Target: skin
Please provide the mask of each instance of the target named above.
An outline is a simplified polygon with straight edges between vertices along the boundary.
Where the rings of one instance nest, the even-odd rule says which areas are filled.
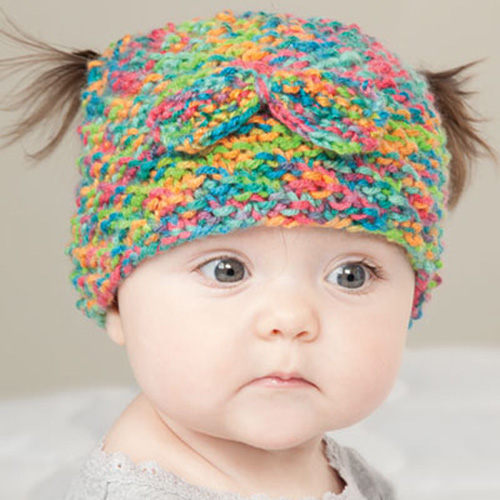
[[[182,244],[140,264],[122,284],[118,294],[119,309],[108,311],[107,332],[116,343],[126,347],[133,371],[142,392],[123,413],[107,436],[104,450],[126,452],[134,461],[155,460],[164,468],[193,483],[210,488],[233,491],[248,496],[257,492],[298,499],[307,495],[319,497],[326,491],[341,492],[345,484],[342,479],[326,462],[322,438],[325,432],[350,426],[370,414],[385,400],[396,378],[404,348],[414,292],[414,273],[402,248],[376,236],[317,227],[256,227]],[[274,371],[297,371],[311,383],[301,387],[266,387],[251,382]],[[214,269],[222,261],[237,273],[227,282]],[[355,288],[348,287],[341,273],[358,271]]]

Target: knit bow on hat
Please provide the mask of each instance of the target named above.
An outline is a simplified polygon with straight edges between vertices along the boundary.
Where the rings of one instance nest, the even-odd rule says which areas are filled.
[[[410,148],[416,151],[417,147],[404,133],[405,128],[401,128],[397,122],[404,122],[407,126],[409,117],[416,123],[425,124],[422,114],[426,112],[423,106],[409,100],[409,94],[399,93],[393,101],[399,109],[388,113],[386,96],[374,86],[373,76],[362,80],[352,78],[343,65],[342,72],[335,67],[326,69],[304,68],[304,64],[280,66],[257,64],[253,65],[238,61],[197,79],[194,84],[166,97],[150,114],[147,121],[154,131],[158,140],[168,145],[169,154],[178,151],[195,154],[237,130],[247,122],[249,118],[267,106],[273,116],[304,138],[318,146],[340,155],[369,153],[378,150],[383,137],[397,132],[395,137],[406,140]],[[386,77],[385,88],[396,87],[395,81]],[[424,139],[430,147],[437,145],[430,134]],[[351,65],[358,60],[350,56]]]

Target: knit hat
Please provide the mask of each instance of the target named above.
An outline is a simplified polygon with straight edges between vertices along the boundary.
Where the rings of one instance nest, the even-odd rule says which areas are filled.
[[[170,22],[146,35],[126,36],[109,46],[99,58],[88,62],[88,82],[81,94],[83,123],[77,128],[83,142],[83,153],[78,162],[82,178],[78,187],[77,212],[72,219],[72,240],[66,251],[73,259],[72,280],[81,297],[77,305],[102,326],[120,284],[142,260],[184,242],[253,226],[319,226],[378,234],[405,248],[416,275],[412,318],[417,319],[430,290],[440,282],[441,226],[446,199],[447,168],[450,159],[444,130],[426,79],[358,27],[319,17],[303,19],[292,15],[249,11],[238,16],[228,9],[209,19],[196,19],[176,25]]]

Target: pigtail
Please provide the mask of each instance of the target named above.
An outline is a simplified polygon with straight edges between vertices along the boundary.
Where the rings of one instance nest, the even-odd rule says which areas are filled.
[[[484,60],[477,60],[464,65],[439,72],[434,72],[427,70],[419,70],[425,76],[430,86],[430,90],[436,99],[436,105],[440,113],[447,136],[447,146],[452,157],[450,165],[449,199],[448,204],[450,208],[454,208],[459,200],[470,176],[472,162],[478,157],[486,155],[493,159],[493,161],[498,161],[498,156],[491,146],[480,136],[474,124],[485,121],[474,116],[475,112],[467,101],[467,97],[477,92],[466,91],[463,85],[469,81],[470,77],[462,78],[463,72]]]
[[[10,77],[17,73],[29,71],[28,78],[23,80],[23,87],[17,92],[7,95],[4,100],[8,98],[9,104],[2,103],[1,111],[23,111],[22,118],[6,131],[0,134],[0,138],[9,140],[1,147],[6,147],[39,128],[54,121],[59,122],[56,133],[44,147],[33,154],[26,154],[31,160],[40,160],[52,153],[62,140],[71,126],[80,109],[80,93],[86,83],[88,62],[99,57],[98,53],[92,50],[74,51],[59,49],[33,37],[22,30],[2,11],[3,15],[9,26],[0,28],[0,37],[23,49],[29,49],[28,54],[7,58],[0,58],[0,79]]]

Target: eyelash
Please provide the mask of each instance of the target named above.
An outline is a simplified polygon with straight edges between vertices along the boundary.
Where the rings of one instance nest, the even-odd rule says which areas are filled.
[[[385,274],[380,266],[370,263],[364,258],[357,260],[350,260],[340,263],[328,273],[328,275],[340,267],[348,265],[361,265],[367,270],[369,277],[367,283],[358,289],[355,288],[351,289],[341,287],[349,293],[355,295],[360,295],[367,292],[366,288],[373,279],[380,280],[385,280],[386,278]],[[251,276],[247,266],[241,258],[231,255],[220,255],[206,260],[197,266],[195,270],[196,271],[203,276],[203,275],[200,271],[201,268],[210,263],[216,261],[221,261],[227,259],[233,259],[243,264],[246,273]],[[212,284],[208,285],[214,288],[230,289],[238,285],[242,281],[239,281],[233,284],[224,284],[213,279],[209,279]]]
[[[382,268],[373,264],[369,264],[366,260],[367,259],[362,259],[358,261],[349,261],[346,263],[360,264],[367,268],[377,279],[385,279],[385,275],[383,272]]]

